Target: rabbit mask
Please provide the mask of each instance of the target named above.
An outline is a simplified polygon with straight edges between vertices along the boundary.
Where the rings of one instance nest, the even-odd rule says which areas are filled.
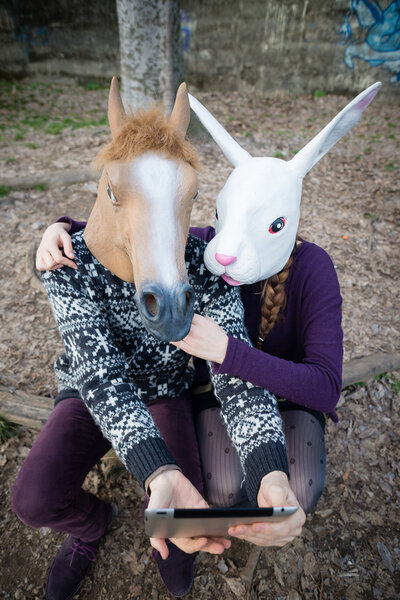
[[[273,157],[253,157],[239,145],[202,104],[189,94],[190,106],[228,159],[235,168],[217,197],[216,234],[207,246],[204,257],[207,268],[213,273],[221,276],[231,285],[249,284],[269,278],[283,269],[294,247],[299,222],[302,185],[303,178],[308,172],[333,146],[343,136],[358,122],[363,111],[373,99],[382,84],[377,82],[362,92],[351,102],[316,136],[288,162]]]

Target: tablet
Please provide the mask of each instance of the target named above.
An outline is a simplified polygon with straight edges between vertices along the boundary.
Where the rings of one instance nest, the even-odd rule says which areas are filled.
[[[234,508],[184,509],[172,508],[145,509],[145,531],[148,536],[158,538],[212,536],[226,536],[229,528],[233,525],[259,523],[270,521],[280,521],[292,515],[298,510],[298,506],[280,506],[282,507],[259,508],[248,508],[244,507]]]

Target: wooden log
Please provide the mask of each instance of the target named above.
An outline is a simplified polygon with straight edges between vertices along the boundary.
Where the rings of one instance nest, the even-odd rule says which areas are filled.
[[[31,394],[23,391],[10,389],[0,384],[0,414],[10,421],[27,427],[37,431],[40,431],[49,416],[54,404],[54,400],[50,398]]]
[[[49,188],[56,187],[61,187],[71,185],[75,183],[80,183],[98,179],[98,175],[88,169],[61,169],[49,173],[24,175],[12,177],[0,177],[0,185],[4,187],[8,187],[12,189],[30,189],[36,186],[44,185]]]
[[[18,390],[14,391],[0,384],[0,413],[9,420],[18,424],[24,425],[34,430],[39,431],[47,420],[53,407],[54,401],[50,398],[35,395]],[[343,371],[343,388],[347,387],[356,383],[365,382],[382,373],[394,371],[400,369],[400,354],[377,353],[364,357],[353,359],[344,364]]]
[[[351,385],[358,383],[365,382],[378,375],[400,369],[400,353],[391,354],[381,353],[376,353],[374,354],[363,357],[352,359],[343,365],[343,376],[342,387],[343,389]]]

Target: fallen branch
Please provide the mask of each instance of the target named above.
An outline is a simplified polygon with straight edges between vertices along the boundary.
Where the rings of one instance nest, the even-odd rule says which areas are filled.
[[[31,394],[23,391],[10,389],[0,384],[0,413],[10,421],[27,427],[36,431],[41,429],[47,420],[54,405],[54,400],[50,398]]]
[[[8,388],[0,383],[0,413],[9,420],[18,424],[22,424],[36,431],[41,429],[48,418],[53,406],[53,400],[49,398],[35,395],[25,392]],[[353,359],[343,365],[343,388],[353,384],[367,381],[377,375],[387,372],[395,371],[400,369],[400,354],[393,354],[378,353],[364,357]]]
[[[400,368],[400,353],[393,354],[379,353],[368,355],[368,356],[352,359],[343,365],[343,376],[342,387],[343,389],[351,385],[362,382],[365,382],[380,374],[395,371]]]
[[[4,178],[4,177],[0,179],[0,186],[13,189],[31,189],[37,186],[44,186],[49,188],[67,186],[76,183],[80,183],[92,180],[97,180],[97,174],[92,173],[90,170],[60,169],[60,170],[45,174],[20,176]]]
[[[251,550],[246,564],[240,571],[241,578],[244,582],[246,587],[246,600],[250,598],[253,583],[254,575],[263,548],[258,546],[253,546]]]

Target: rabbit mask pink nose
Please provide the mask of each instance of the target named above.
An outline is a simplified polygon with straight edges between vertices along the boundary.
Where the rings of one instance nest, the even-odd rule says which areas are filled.
[[[215,256],[216,260],[222,265],[225,266],[229,265],[233,263],[237,260],[237,257],[218,253],[216,253]]]

